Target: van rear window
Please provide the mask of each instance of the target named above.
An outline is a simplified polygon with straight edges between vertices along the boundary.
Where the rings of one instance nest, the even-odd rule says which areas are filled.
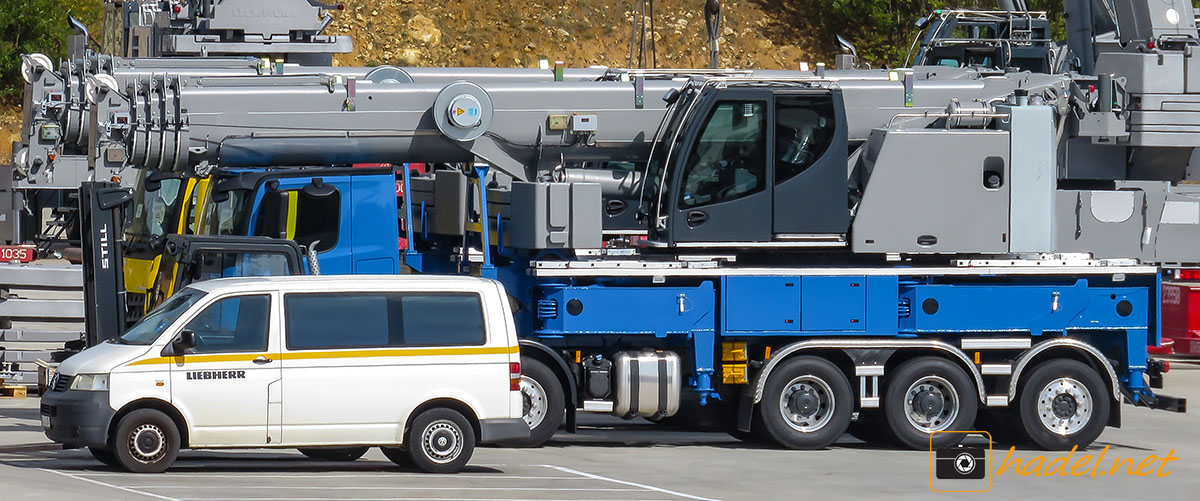
[[[302,293],[285,295],[286,343],[290,350],[380,347],[483,345],[486,339],[480,295],[471,293]]]

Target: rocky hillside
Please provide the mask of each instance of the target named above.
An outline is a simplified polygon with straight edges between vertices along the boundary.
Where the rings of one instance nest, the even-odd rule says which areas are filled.
[[[354,36],[356,52],[335,58],[338,65],[468,66],[526,67],[536,65],[540,58],[565,61],[569,66],[604,65],[624,67],[638,65],[637,50],[631,59],[631,40],[640,0],[480,0],[468,2],[446,2],[442,0],[342,0],[346,10],[337,13],[330,32]],[[725,0],[720,62],[723,67],[758,68],[796,68],[815,47],[794,25],[783,21],[786,2],[767,0]],[[705,67],[708,61],[707,39],[702,0],[658,0],[654,2],[654,57],[647,52],[644,58],[660,67]],[[19,139],[19,109],[0,105],[0,159],[9,159],[11,142]]]
[[[338,59],[339,64],[352,65],[499,66],[510,67],[535,65],[540,57],[563,60],[570,66],[602,65],[630,66],[630,47],[638,0],[551,0],[451,2],[432,0],[345,0],[346,9],[332,26],[333,31],[355,37],[356,53]],[[795,68],[805,55],[803,40],[774,38],[766,34],[775,17],[770,6],[781,2],[725,1],[721,65],[731,67],[764,68]],[[654,36],[658,67],[702,67],[708,65],[707,39],[702,0],[659,0],[654,3]]]

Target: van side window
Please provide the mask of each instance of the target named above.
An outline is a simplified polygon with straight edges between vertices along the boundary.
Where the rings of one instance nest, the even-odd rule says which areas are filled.
[[[266,351],[267,347],[270,300],[269,295],[254,295],[233,297],[222,299],[209,306],[189,322],[185,328],[194,332],[197,340],[197,346],[189,353],[252,352]]]
[[[286,345],[290,350],[380,347],[483,345],[486,339],[481,300],[477,294],[469,293],[303,293],[285,295]]]

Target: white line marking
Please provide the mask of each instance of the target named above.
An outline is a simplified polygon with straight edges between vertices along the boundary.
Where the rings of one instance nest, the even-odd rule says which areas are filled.
[[[538,487],[424,487],[388,486],[260,486],[200,485],[165,485],[159,486],[146,485],[142,486],[128,486],[132,489],[200,489],[207,488],[230,489],[261,489],[284,490],[433,490],[452,491],[493,490],[502,489],[506,491],[587,491],[610,492],[640,492],[644,489],[620,488],[560,488]]]
[[[705,501],[719,501],[719,500],[692,495],[666,489],[602,476],[553,465],[536,465],[543,467],[552,469],[566,473],[569,473],[597,480],[605,481],[639,488],[694,500]]]
[[[295,497],[263,498],[244,498],[182,498],[176,501],[520,501],[529,498],[464,498],[460,497],[450,498],[408,497],[376,498],[316,497],[305,498]],[[572,498],[568,499],[540,499],[536,501],[615,501],[612,499],[599,499]],[[617,501],[667,501],[659,499],[629,499],[623,498]]]
[[[381,472],[372,474],[320,474],[318,478],[431,478],[460,480],[465,479],[505,479],[528,480],[588,480],[582,477],[552,476],[524,476],[459,474],[455,475],[433,474],[423,474]],[[313,474],[256,474],[252,472],[231,472],[227,474],[207,474],[203,473],[169,472],[155,476],[159,478],[220,478],[229,479],[294,478],[313,478]],[[94,473],[76,473],[76,475],[89,477],[98,476],[145,478],[145,474],[113,472],[98,472]],[[248,473],[245,475],[239,475],[235,473]]]
[[[95,484],[127,492],[168,501],[180,501],[175,498],[160,495],[111,484],[104,482],[50,469],[38,468],[38,470],[57,474],[78,480]]]

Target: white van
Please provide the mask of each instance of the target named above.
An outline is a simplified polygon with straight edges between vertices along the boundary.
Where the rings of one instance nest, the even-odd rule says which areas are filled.
[[[171,466],[181,448],[297,448],[313,458],[356,460],[371,446],[379,446],[390,460],[432,472],[458,472],[468,461],[476,444],[528,437],[530,429],[522,417],[518,342],[505,291],[498,282],[468,277],[394,276],[300,276],[221,279],[197,283],[171,297],[118,339],[87,349],[63,362],[41,402],[42,425],[49,439],[71,446],[86,446],[98,460],[137,472],[160,472]]]

